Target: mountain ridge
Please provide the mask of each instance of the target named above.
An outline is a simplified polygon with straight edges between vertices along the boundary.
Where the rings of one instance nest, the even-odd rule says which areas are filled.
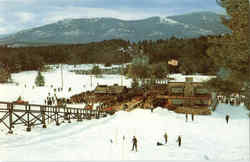
[[[37,43],[41,42],[70,44],[79,43],[86,43],[106,40],[115,39],[122,39],[131,41],[150,40],[167,39],[172,37],[183,38],[189,38],[198,37],[204,35],[217,35],[226,33],[230,33],[230,30],[225,27],[220,21],[220,15],[212,12],[198,12],[181,15],[161,17],[156,16],[138,20],[123,20],[109,17],[68,19],[60,20],[55,23],[49,24],[42,26],[24,30],[11,35],[1,40],[1,42],[11,43],[18,42],[32,42]]]

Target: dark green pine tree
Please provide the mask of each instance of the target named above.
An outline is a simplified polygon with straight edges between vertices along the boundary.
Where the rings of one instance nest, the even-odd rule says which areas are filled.
[[[41,71],[38,71],[38,74],[35,80],[35,82],[36,86],[40,87],[45,85],[44,77],[42,76]]]
[[[249,53],[249,28],[248,24],[249,18],[249,0],[217,0],[220,5],[226,9],[229,18],[224,17],[222,20],[225,25],[232,30],[232,34],[227,35],[217,38],[208,40],[214,45],[207,50],[208,54],[213,60],[215,65],[226,70],[227,72],[222,79],[222,83],[227,82],[232,84],[220,84],[222,85],[215,84],[215,89],[220,89],[224,88],[224,92],[228,90],[230,92],[232,89],[232,85],[234,85],[234,92],[240,92],[247,97],[246,102],[247,107],[250,109],[250,75],[249,58],[250,60]],[[228,85],[225,87],[223,86]]]
[[[101,70],[98,65],[96,65],[92,68],[91,73],[97,77],[100,77],[102,72],[101,71]]]

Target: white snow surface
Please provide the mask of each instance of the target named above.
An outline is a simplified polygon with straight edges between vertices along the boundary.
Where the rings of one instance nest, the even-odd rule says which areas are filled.
[[[52,71],[46,72],[41,72],[45,80],[45,87],[36,87],[34,83],[35,83],[35,79],[37,75],[37,71],[29,71],[12,74],[11,76],[15,84],[0,84],[0,101],[6,101],[11,102],[17,100],[18,97],[21,96],[23,100],[28,101],[32,104],[43,104],[49,92],[52,97],[54,94],[54,88],[60,88],[62,84],[61,77],[61,71],[60,67],[56,69],[56,66],[52,66]],[[123,79],[123,84],[130,88],[131,84],[131,79],[128,79],[123,76],[117,75],[104,75],[101,77],[96,78],[95,76],[87,75],[77,75],[73,72],[70,72],[70,70],[87,70],[91,69],[94,65],[86,64],[88,65],[79,65],[75,67],[72,65],[63,65],[63,91],[59,92],[56,92],[57,97],[59,98],[63,97],[68,98],[73,95],[86,91],[95,89],[97,84],[105,84],[110,85],[117,84],[121,84],[121,76]],[[106,68],[103,65],[98,65],[102,68]],[[92,76],[92,87],[90,81]],[[72,89],[69,93],[68,90],[70,88]],[[113,67],[119,67],[114,65]],[[52,84],[53,88],[50,88]],[[35,87],[33,90],[33,86]],[[112,67],[107,67],[108,68]]]
[[[7,129],[0,122],[0,161],[36,161],[54,161],[58,160],[62,161],[75,160],[248,160],[250,159],[249,153],[249,119],[248,115],[249,111],[242,105],[237,107],[224,104],[219,104],[215,112],[209,116],[203,116],[197,115],[192,123],[190,119],[185,123],[185,115],[175,113],[159,107],[152,112],[150,110],[136,109],[131,112],[120,111],[111,116],[99,119],[85,120],[81,122],[74,121],[70,124],[66,122],[58,126],[53,123],[48,124],[46,129],[36,125],[31,132],[25,132],[26,127],[19,125],[14,127],[14,135],[9,135]],[[42,73],[46,81],[46,86],[32,89],[37,72],[33,71],[23,72],[12,75],[14,81],[20,85],[10,84],[0,84],[0,101],[14,101],[20,94],[27,100],[32,103],[43,103],[44,98],[52,91],[49,85],[54,85],[54,87],[60,87],[60,69],[54,71]],[[65,67],[64,74],[65,87],[72,87],[72,92],[68,93],[67,88],[59,95],[66,96],[83,91],[93,89],[90,86],[90,77],[85,75],[77,75],[70,72]],[[93,78],[94,86],[98,82],[101,84],[112,84],[116,83],[120,84],[120,75],[106,75],[101,78]],[[131,151],[133,135],[138,138],[138,152]],[[168,134],[168,144],[161,146],[156,146],[156,142],[164,142],[163,136],[166,131]],[[182,138],[182,146],[179,148],[176,141],[179,134]],[[230,115],[229,124],[226,124],[225,117],[226,113]],[[131,80],[124,78],[124,84],[130,86]],[[27,88],[24,88],[24,84],[27,84]],[[109,142],[112,138],[113,143]],[[125,140],[122,139],[125,135]]]
[[[214,78],[217,76],[200,75],[190,75],[174,74],[170,74],[169,77],[174,79],[175,80],[170,80],[170,82],[185,82],[186,80],[186,78],[188,78],[192,77],[194,82],[203,82],[207,81],[212,78]]]
[[[179,22],[167,17],[160,17],[160,23],[167,24],[175,24],[179,23]]]

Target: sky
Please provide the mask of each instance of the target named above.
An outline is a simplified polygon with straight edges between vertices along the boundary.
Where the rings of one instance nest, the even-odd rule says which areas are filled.
[[[106,17],[111,17],[126,20],[133,20],[146,18],[154,16],[167,16],[176,15],[193,12],[206,11],[211,11],[219,13],[223,13],[224,11],[216,2],[216,0],[0,0],[0,34],[6,34],[15,33],[15,32],[56,22],[63,19],[74,18],[83,18]]]

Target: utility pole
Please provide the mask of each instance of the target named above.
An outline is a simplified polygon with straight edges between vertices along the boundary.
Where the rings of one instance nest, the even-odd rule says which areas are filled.
[[[121,76],[121,86],[123,86],[123,65],[122,63]]]
[[[125,55],[125,51],[121,51],[122,53],[122,61],[123,59],[122,63],[121,76],[121,86],[123,86],[123,82],[124,68],[124,64],[125,60],[124,62]]]
[[[91,85],[91,89],[92,87],[92,79],[93,75],[91,74],[90,73]]]
[[[61,86],[63,90],[63,76],[62,63],[61,65]]]

